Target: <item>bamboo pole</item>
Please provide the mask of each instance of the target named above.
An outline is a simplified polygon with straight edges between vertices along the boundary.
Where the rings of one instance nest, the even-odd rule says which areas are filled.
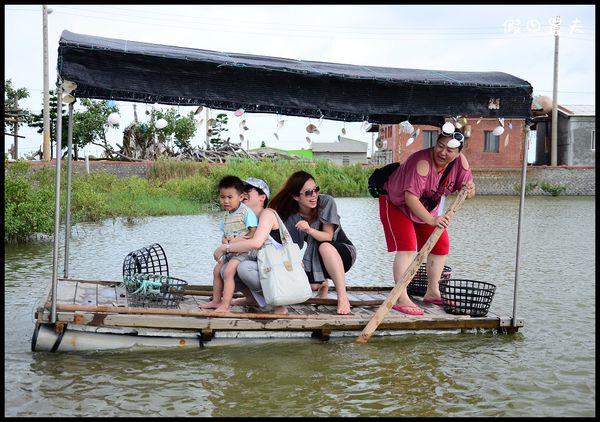
[[[383,320],[400,295],[413,278],[420,266],[436,243],[444,230],[444,229],[437,226],[405,272],[401,279],[391,291],[388,296],[375,313],[356,340],[356,343],[362,344],[366,343]],[[460,192],[457,198],[448,210],[445,215],[448,216],[450,221],[462,203],[466,198],[467,192],[467,188],[465,185]]]

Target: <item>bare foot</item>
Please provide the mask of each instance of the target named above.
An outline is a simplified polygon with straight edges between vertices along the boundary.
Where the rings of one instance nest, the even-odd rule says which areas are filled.
[[[327,282],[325,282],[319,287],[318,292],[316,297],[319,298],[327,298],[328,296],[328,286]]]
[[[258,306],[257,302],[253,299],[248,298],[244,297],[245,298],[241,298],[233,299],[231,303],[232,305],[233,306]]]
[[[278,314],[287,315],[288,313],[287,307],[285,306],[274,306],[273,308],[273,312],[274,314]]]
[[[337,314],[342,315],[346,315],[351,313],[349,300],[346,298],[338,298],[338,301]]]
[[[211,301],[205,304],[200,305],[199,308],[204,309],[215,309],[221,305],[221,301],[219,301],[211,300]]]
[[[431,296],[427,296],[427,295],[423,297],[423,302],[425,303],[429,303],[437,305],[442,305],[443,303],[441,296],[436,298],[437,297]]]
[[[216,311],[214,312],[222,313],[229,312],[230,308],[230,307],[224,304],[222,304],[214,310]]]
[[[439,290],[439,288],[428,288],[424,295],[423,300],[425,303],[442,304],[441,294]]]
[[[407,297],[401,297],[397,300],[396,305],[402,306],[417,307],[419,307],[407,296],[409,295],[404,295]]]

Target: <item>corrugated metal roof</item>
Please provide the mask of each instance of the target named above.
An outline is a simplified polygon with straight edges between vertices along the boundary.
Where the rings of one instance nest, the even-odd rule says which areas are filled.
[[[558,105],[558,110],[569,116],[595,116],[595,105]]]
[[[340,142],[324,143],[319,143],[313,142],[311,145],[313,152],[349,152],[366,153],[368,148],[368,144],[364,142],[343,137],[340,136]]]

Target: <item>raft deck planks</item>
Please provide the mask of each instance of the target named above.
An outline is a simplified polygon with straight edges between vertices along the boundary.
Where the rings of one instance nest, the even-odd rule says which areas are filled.
[[[326,339],[331,331],[357,331],[357,336],[377,310],[380,304],[388,295],[392,287],[348,287],[348,293],[351,303],[371,303],[371,305],[352,306],[351,315],[337,315],[335,292],[329,292],[327,299],[311,299],[319,304],[299,304],[288,306],[289,315],[285,316],[266,313],[256,307],[234,306],[227,314],[217,314],[210,310],[201,310],[198,306],[210,300],[211,286],[190,285],[178,309],[128,307],[125,292],[117,281],[100,281],[58,278],[57,295],[57,322],[92,327],[112,328],[121,330],[132,327],[154,330],[158,333],[168,330],[196,332],[201,331],[205,336],[227,331],[302,331],[315,333]],[[446,314],[441,306],[423,303],[419,298],[414,298],[415,302],[425,310],[424,316],[410,316],[391,309],[377,330],[435,330],[490,329],[506,330],[510,325],[510,319],[490,312],[484,317]],[[39,322],[46,324],[50,322],[50,291],[48,290],[44,305],[40,306],[36,314]],[[516,327],[509,327],[514,331],[524,324],[519,320]]]

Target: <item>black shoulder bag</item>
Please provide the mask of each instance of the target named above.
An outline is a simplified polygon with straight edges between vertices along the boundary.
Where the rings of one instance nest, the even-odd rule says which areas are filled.
[[[368,190],[372,197],[377,198],[383,194],[387,194],[383,186],[388,179],[391,174],[399,167],[400,163],[398,162],[394,162],[382,167],[374,170],[370,176],[368,180]]]
[[[368,180],[368,190],[372,197],[377,198],[381,195],[387,194],[387,191],[383,187],[391,174],[399,167],[400,163],[398,162],[394,162],[374,170]],[[449,172],[453,166],[456,159],[447,166],[440,180],[438,187],[442,186]]]
[[[440,199],[434,200],[430,197],[424,197],[419,199],[428,211],[432,211],[438,204]],[[454,164],[456,159],[449,163],[444,171],[438,185],[438,190],[443,184]]]

